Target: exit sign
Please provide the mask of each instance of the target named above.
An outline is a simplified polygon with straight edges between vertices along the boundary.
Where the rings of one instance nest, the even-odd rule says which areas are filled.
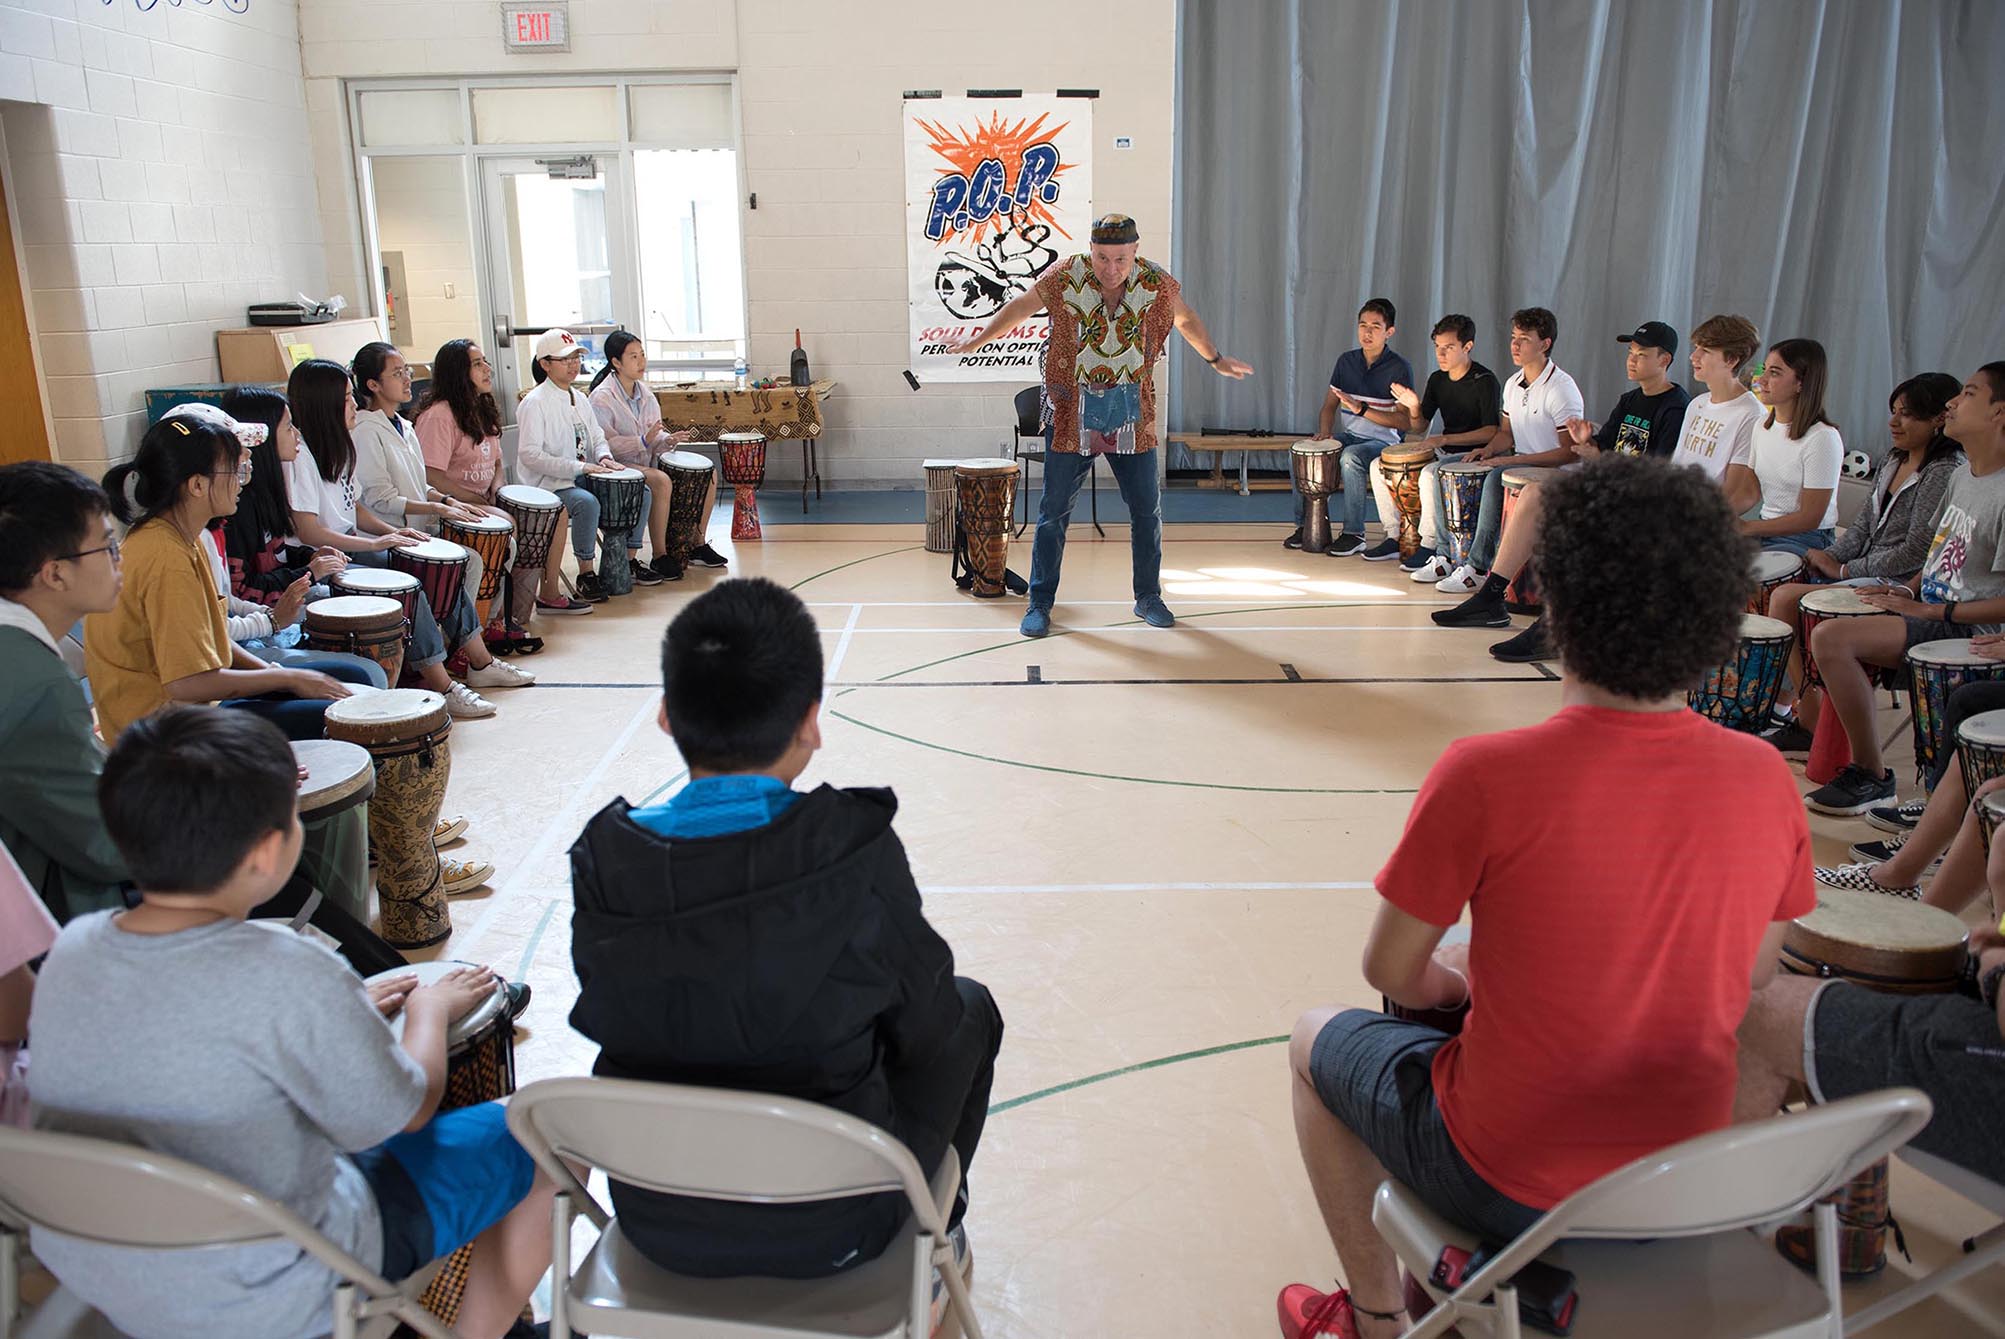
[[[505,4],[501,5],[504,42],[508,51],[569,51],[568,0],[547,0],[537,4]]]

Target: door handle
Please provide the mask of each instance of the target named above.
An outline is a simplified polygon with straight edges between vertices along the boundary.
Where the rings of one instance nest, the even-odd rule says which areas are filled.
[[[493,333],[497,349],[504,349],[512,347],[512,322],[509,315],[502,313],[496,315]]]

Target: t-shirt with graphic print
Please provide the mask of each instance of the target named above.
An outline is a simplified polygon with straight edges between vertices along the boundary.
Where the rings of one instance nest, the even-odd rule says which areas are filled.
[[[1721,482],[1729,465],[1751,466],[1753,425],[1766,413],[1757,396],[1744,390],[1730,400],[1718,401],[1709,393],[1701,395],[1688,404],[1681,436],[1672,457],[1672,463],[1700,468],[1716,483]]]
[[[1965,461],[1952,476],[1920,582],[1920,598],[1924,603],[1967,602],[2005,597],[2005,468],[1978,477]],[[1997,625],[1970,625],[1973,634],[1997,630]]]
[[[1689,398],[1683,387],[1673,383],[1656,396],[1646,394],[1640,386],[1633,387],[1622,396],[1595,438],[1602,451],[1631,456],[1669,457],[1675,451]]]

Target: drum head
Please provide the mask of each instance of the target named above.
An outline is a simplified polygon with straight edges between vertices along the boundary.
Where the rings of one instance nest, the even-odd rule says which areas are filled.
[[[928,470],[939,469],[951,469],[970,462],[966,457],[956,459],[927,459],[922,462],[922,469]]]
[[[474,521],[457,520],[448,518],[445,524],[455,527],[464,531],[492,532],[512,532],[514,524],[507,518],[483,513]]]
[[[1757,553],[1753,561],[1753,573],[1758,583],[1765,584],[1772,581],[1784,580],[1802,571],[1802,561],[1792,554],[1780,551],[1763,551]]]
[[[1975,802],[1975,808],[1996,827],[2005,819],[2005,792],[1992,792],[1980,796]]]
[[[401,595],[417,589],[420,584],[417,578],[408,573],[394,570],[363,567],[351,567],[335,575],[332,583],[339,589],[362,592],[374,592],[383,595]]]
[[[1821,586],[1805,593],[1800,602],[1800,607],[1825,616],[1860,616],[1883,615],[1888,612],[1862,601],[1858,588],[1840,586]]]
[[[732,432],[720,433],[717,440],[721,445],[728,445],[758,443],[764,443],[767,439],[763,433],[738,431]]]
[[[2005,711],[1992,711],[1978,714],[1967,719],[1957,728],[1958,739],[1967,739],[1973,743],[1996,748],[2005,748]]]
[[[1792,923],[1834,942],[1893,952],[1930,952],[1962,947],[1967,938],[1967,929],[1959,917],[1936,907],[1859,890],[1833,888],[1817,885],[1818,908]]]
[[[1908,650],[1907,657],[1912,664],[1949,667],[1996,666],[2005,672],[2005,664],[1975,653],[1971,639],[1958,638],[1937,640],[1916,645]]]
[[[1294,454],[1306,456],[1321,456],[1340,452],[1343,444],[1333,441],[1304,440],[1294,443],[1291,449]]]
[[[499,488],[497,496],[499,500],[530,510],[560,510],[563,502],[553,493],[533,486],[510,484]]]
[[[637,483],[642,480],[642,476],[638,470],[628,467],[624,467],[613,471],[602,471],[585,477],[609,482],[628,482]]]
[[[339,812],[361,802],[373,791],[375,777],[373,760],[366,750],[355,744],[330,740],[295,741],[292,745],[296,760],[307,772],[307,778],[300,783],[299,808],[302,820],[311,821]]]
[[[493,1025],[507,1007],[506,986],[497,979],[495,990],[465,1014],[450,1023],[447,1030],[448,1051],[459,1050],[471,1039]],[[454,969],[478,965],[452,960],[413,963],[365,978],[368,983],[414,975],[421,986],[435,984]],[[387,1021],[401,1044],[404,1015],[401,1010]]]
[[[447,540],[434,538],[402,547],[393,551],[411,559],[439,563],[463,563],[467,561],[468,551],[465,547]]]
[[[378,596],[334,596],[306,606],[305,615],[309,623],[333,625],[370,624],[403,617],[403,607],[396,600]]]
[[[1784,640],[1794,635],[1788,625],[1778,620],[1757,614],[1742,614],[1741,637],[1743,641],[1761,641]]]
[[[1443,464],[1439,467],[1442,474],[1462,475],[1467,474],[1488,474],[1492,468],[1488,463],[1459,460]]]
[[[956,476],[983,477],[993,477],[1012,476],[1018,473],[1018,465],[1011,461],[985,461],[978,460],[961,462],[956,465]]]
[[[712,469],[712,463],[708,458],[693,452],[680,449],[664,453],[657,457],[657,467],[670,467],[707,472]]]
[[[1424,464],[1433,460],[1436,454],[1435,447],[1389,447],[1380,454],[1380,461],[1397,466],[1409,465],[1417,463]]]
[[[1557,472],[1553,469],[1542,467],[1518,467],[1504,469],[1502,473],[1502,481],[1504,485],[1521,487],[1530,483],[1538,482],[1548,475]]]
[[[325,712],[326,720],[342,724],[379,726],[407,722],[414,724],[445,712],[444,696],[429,690],[400,688],[356,694],[330,703]]]

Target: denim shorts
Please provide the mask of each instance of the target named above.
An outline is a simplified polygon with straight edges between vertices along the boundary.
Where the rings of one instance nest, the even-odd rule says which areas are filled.
[[[1430,1027],[1366,1010],[1348,1010],[1326,1024],[1313,1043],[1310,1071],[1317,1093],[1327,1108],[1370,1148],[1390,1177],[1409,1189],[1438,1214],[1486,1238],[1508,1242],[1543,1217],[1545,1211],[1524,1205],[1495,1190],[1472,1169],[1450,1137],[1432,1088],[1431,1063],[1448,1035]]]
[[[380,1273],[391,1282],[402,1280],[434,1260],[444,1258],[497,1223],[528,1195],[535,1173],[534,1161],[507,1130],[504,1104],[490,1102],[438,1114],[420,1130],[400,1134],[352,1157],[372,1188],[382,1222],[383,1252]]]

